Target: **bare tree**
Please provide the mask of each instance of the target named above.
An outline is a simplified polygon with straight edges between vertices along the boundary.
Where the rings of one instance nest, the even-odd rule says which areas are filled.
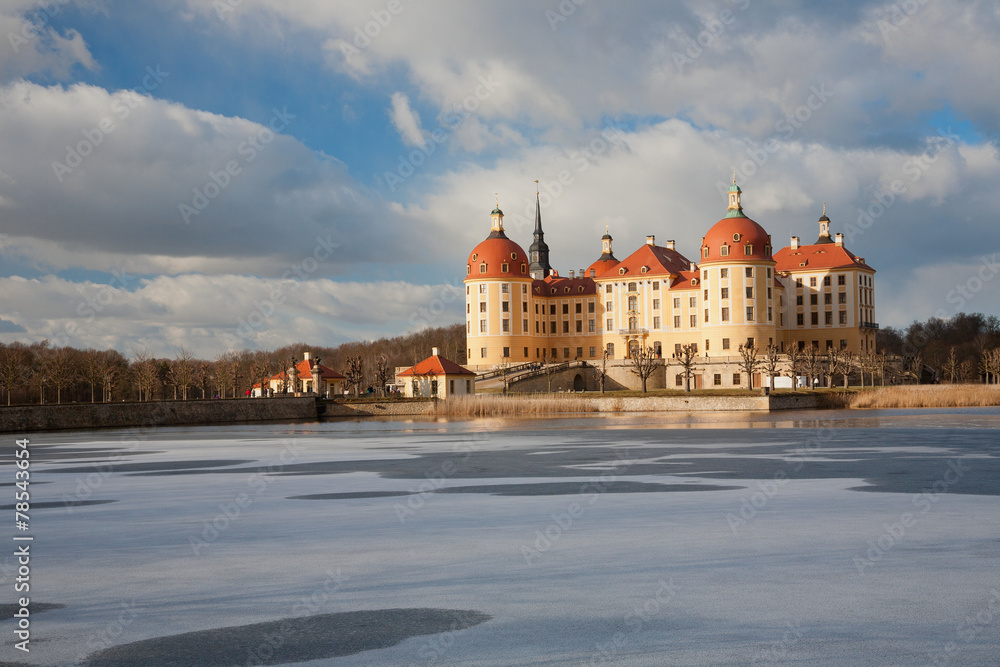
[[[785,374],[791,379],[793,390],[797,390],[798,384],[798,378],[802,369],[803,360],[801,352],[793,348],[788,355],[788,365],[785,370]]]
[[[809,389],[815,389],[815,381],[822,369],[822,363],[816,346],[810,346],[803,361],[803,365],[809,380]]]
[[[507,357],[503,357],[494,367],[493,370],[498,373],[501,377],[503,385],[503,393],[505,396],[508,392],[508,376],[510,368],[510,364]]]
[[[942,367],[942,371],[949,376],[949,380],[951,384],[955,384],[959,369],[960,363],[957,357],[955,346],[951,346],[949,352],[948,356]]]
[[[384,396],[390,379],[393,375],[393,371],[389,363],[388,357],[384,354],[380,354],[376,360],[374,372],[375,381],[378,386],[379,395]]]
[[[911,358],[908,365],[907,375],[913,379],[916,384],[921,384],[922,379],[924,364],[922,352]]]
[[[753,375],[760,367],[762,363],[758,357],[759,353],[756,347],[741,344],[738,349],[741,356],[738,366],[742,372],[746,373],[748,377],[748,389],[753,390]]]
[[[774,378],[778,372],[780,360],[780,353],[778,347],[770,343],[765,350],[765,355],[761,362],[761,369],[768,375],[771,392],[774,390]]]
[[[50,350],[43,361],[42,367],[45,378],[57,391],[57,404],[61,404],[62,389],[73,382],[78,375],[78,352],[69,347]]]
[[[148,401],[152,399],[153,388],[158,378],[158,371],[155,361],[146,348],[141,348],[133,347],[132,350],[133,361],[130,369],[134,380],[138,389],[138,400],[143,401]]]
[[[0,382],[7,394],[7,405],[11,405],[13,391],[22,386],[27,382],[31,372],[32,360],[29,348],[19,342],[15,342],[0,348]]]
[[[631,353],[631,372],[640,378],[642,386],[642,393],[647,393],[647,381],[658,365],[656,356],[651,347],[639,347]]]
[[[690,392],[691,388],[691,379],[697,369],[695,367],[696,351],[693,345],[688,344],[681,347],[679,352],[672,357],[672,361],[677,363],[681,367],[683,375],[685,379],[685,391]]]
[[[609,355],[607,348],[602,351],[602,359],[600,367],[597,368],[598,378],[600,386],[600,390],[602,394],[605,393],[605,384],[607,376],[607,363]]]
[[[845,391],[849,385],[849,378],[857,364],[856,356],[853,352],[845,350],[838,356],[835,371],[842,376]]]
[[[268,380],[272,372],[273,365],[269,355],[262,351],[256,351],[251,358],[249,368],[249,383],[252,387],[255,383],[260,383],[261,393],[262,397],[266,396],[268,388]]]
[[[349,385],[354,387],[356,397],[360,397],[360,387],[364,380],[364,364],[360,355],[356,355],[348,358],[346,364],[346,370],[345,375]]]
[[[188,399],[187,391],[192,381],[193,373],[194,355],[186,349],[182,347],[178,351],[177,356],[170,365],[170,372],[171,380],[175,387],[180,389],[182,401]]]

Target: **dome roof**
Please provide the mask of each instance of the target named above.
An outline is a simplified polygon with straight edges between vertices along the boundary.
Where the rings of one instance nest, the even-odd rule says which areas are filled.
[[[528,257],[524,250],[515,242],[501,234],[494,234],[477,245],[470,254],[467,263],[467,280],[472,280],[484,278],[523,278],[527,280],[532,280],[528,270]],[[505,264],[508,271],[503,271]]]
[[[746,260],[772,260],[770,235],[759,224],[749,218],[742,216],[727,216],[715,224],[707,233],[703,239],[702,248],[701,263],[726,261],[735,262]],[[722,246],[728,246],[727,256],[722,254]],[[749,253],[746,246],[750,246]],[[708,253],[704,253],[707,247]]]

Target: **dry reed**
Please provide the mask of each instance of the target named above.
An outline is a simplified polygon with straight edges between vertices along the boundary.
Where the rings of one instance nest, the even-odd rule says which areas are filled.
[[[436,402],[434,413],[443,416],[461,416],[484,417],[507,416],[531,416],[567,413],[596,412],[597,408],[591,401],[577,397],[555,397],[551,396],[541,397],[489,395],[459,396]]]
[[[967,384],[954,385],[913,385],[886,387],[863,391],[853,395],[850,404],[850,408],[913,408],[936,407],[983,407],[1000,405],[1000,385]]]

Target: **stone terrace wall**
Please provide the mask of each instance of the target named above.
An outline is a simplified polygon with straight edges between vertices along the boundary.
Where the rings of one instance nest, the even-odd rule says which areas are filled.
[[[71,429],[110,428],[276,421],[317,420],[316,400],[312,397],[275,399],[234,399],[137,402],[0,407],[0,432],[23,434],[32,432]]]

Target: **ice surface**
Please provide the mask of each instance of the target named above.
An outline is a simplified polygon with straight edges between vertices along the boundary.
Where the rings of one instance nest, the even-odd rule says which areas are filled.
[[[34,435],[32,500],[40,504],[32,514],[32,604],[64,605],[32,616],[32,653],[12,649],[13,621],[0,621],[2,660],[35,665],[68,665],[106,647],[216,629],[243,627],[300,617],[388,610],[465,610],[491,617],[477,626],[406,638],[394,645],[297,665],[753,665],[996,665],[1000,649],[1000,411],[911,412],[785,414],[740,422],[727,414],[716,423],[637,415],[555,419],[328,423]],[[4,556],[0,576],[12,591],[11,556]],[[676,492],[680,484],[729,489]],[[0,480],[13,481],[13,467],[6,457]],[[358,494],[337,499],[307,500],[296,496]],[[495,495],[502,485],[513,485],[514,495]]]

